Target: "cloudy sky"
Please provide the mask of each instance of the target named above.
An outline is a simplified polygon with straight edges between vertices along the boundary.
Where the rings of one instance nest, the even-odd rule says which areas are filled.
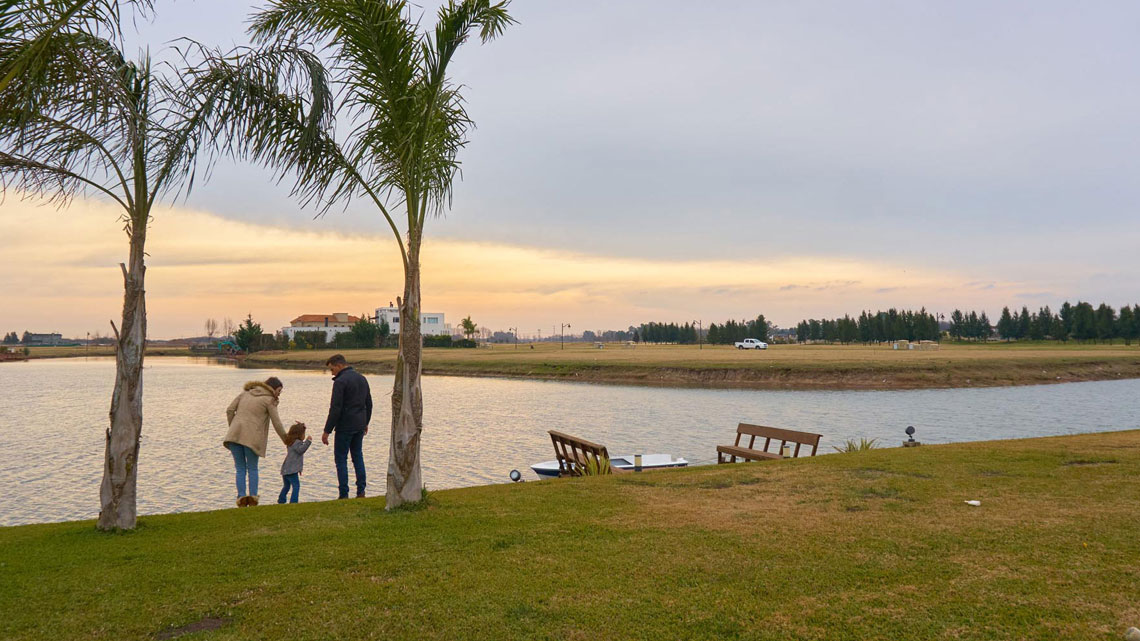
[[[455,321],[468,314],[492,328],[519,327],[524,336],[565,321],[580,329],[619,328],[649,320],[720,320],[765,314],[780,325],[869,308],[918,305],[947,313],[956,306],[999,311],[1002,305],[1055,306],[1068,297],[1120,304],[1138,301],[1140,171],[1140,41],[1135,38],[1140,6],[1133,3],[985,2],[547,2],[515,0],[511,12],[521,22],[490,45],[467,44],[451,68],[476,122],[451,211],[430,223],[425,251],[425,307]],[[276,328],[297,314],[372,309],[401,290],[397,253],[377,214],[362,203],[314,220],[259,168],[224,164],[190,198],[156,214],[148,270],[152,334],[161,338],[198,333],[205,316],[253,317]],[[65,212],[35,207],[9,195],[0,216],[0,282],[15,305],[0,311],[1,330],[105,331],[122,299],[117,264],[126,250],[112,210],[96,200],[76,202]],[[155,20],[139,22],[130,43],[159,52],[179,35],[225,47],[245,43],[243,22],[257,4],[216,0],[160,2]]]

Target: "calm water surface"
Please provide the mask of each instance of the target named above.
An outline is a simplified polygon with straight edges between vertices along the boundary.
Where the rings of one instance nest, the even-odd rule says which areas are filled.
[[[506,481],[512,467],[533,479],[529,464],[553,458],[546,429],[558,429],[606,444],[612,453],[659,452],[685,457],[694,464],[715,462],[715,444],[730,442],[737,422],[751,422],[825,434],[821,452],[848,438],[879,438],[887,445],[902,440],[905,426],[916,425],[920,441],[932,443],[1055,435],[1140,428],[1140,379],[1013,388],[879,392],[761,391],[659,388],[458,377],[426,377],[422,462],[427,486],[436,489]],[[109,402],[114,376],[114,359],[60,359],[0,364],[0,430],[5,446],[0,461],[0,525],[95,518]],[[283,421],[303,420],[319,438],[332,384],[327,374],[301,371],[241,370],[203,360],[148,358],[144,378],[144,424],[139,477],[139,512],[145,514],[226,508],[234,501],[232,458],[220,443],[226,430],[225,409],[246,381],[277,375],[286,383],[279,410]],[[392,376],[369,376],[377,409],[373,432],[364,440],[371,495],[382,494],[388,453],[387,409]],[[307,453],[300,497],[302,501],[327,500],[337,496],[331,449],[316,443]],[[262,501],[274,501],[279,488],[284,446],[271,434],[267,458],[261,460]]]

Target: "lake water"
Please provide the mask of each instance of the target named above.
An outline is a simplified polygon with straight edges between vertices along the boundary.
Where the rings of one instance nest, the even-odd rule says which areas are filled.
[[[665,452],[697,464],[715,462],[715,445],[732,441],[736,424],[743,421],[824,434],[820,453],[849,438],[879,438],[884,445],[897,445],[907,424],[916,426],[918,440],[929,443],[1014,438],[1140,428],[1140,379],[1010,388],[874,392],[768,391],[660,388],[482,378],[426,377],[422,463],[429,490],[507,481],[509,470],[519,468],[527,479],[536,479],[528,465],[554,457],[546,430],[559,429],[607,445],[612,454]],[[94,518],[97,514],[107,416],[115,364],[110,358],[41,360],[0,365],[0,433],[4,447],[0,462],[0,525]],[[232,459],[220,443],[226,429],[225,410],[244,382],[276,375],[286,384],[279,408],[283,421],[303,420],[318,437],[326,415],[331,382],[327,373],[299,371],[243,370],[206,360],[149,357],[144,376],[144,424],[139,466],[139,513],[150,514],[232,507],[235,495]],[[390,376],[369,376],[376,406],[374,429],[364,441],[370,496],[383,494],[387,459]],[[300,497],[304,502],[337,497],[331,448],[316,443],[307,453]],[[271,433],[268,454],[261,462],[262,502],[275,501],[284,446]]]

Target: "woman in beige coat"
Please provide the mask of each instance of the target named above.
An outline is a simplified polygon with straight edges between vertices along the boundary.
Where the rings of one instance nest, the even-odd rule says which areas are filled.
[[[226,410],[229,427],[223,442],[234,458],[238,495],[237,506],[258,505],[258,460],[265,455],[270,422],[284,443],[287,434],[278,415],[277,407],[283,386],[279,378],[271,377],[264,382],[254,381],[245,384],[243,392],[236,397]],[[247,475],[249,486],[246,494],[246,481]]]

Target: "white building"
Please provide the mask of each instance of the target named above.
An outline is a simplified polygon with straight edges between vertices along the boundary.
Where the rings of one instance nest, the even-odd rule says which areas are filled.
[[[290,340],[294,340],[297,332],[306,332],[321,331],[325,333],[327,342],[333,342],[337,334],[351,331],[352,326],[361,319],[346,313],[335,313],[333,314],[306,314],[293,319],[290,326],[282,328],[281,332],[287,336]]]
[[[420,316],[421,322],[421,334],[433,336],[446,335],[450,336],[452,332],[451,326],[445,323],[445,313],[429,313],[421,312]],[[391,304],[387,307],[376,308],[375,320],[378,324],[387,321],[391,334],[398,334],[400,330],[399,309]]]

